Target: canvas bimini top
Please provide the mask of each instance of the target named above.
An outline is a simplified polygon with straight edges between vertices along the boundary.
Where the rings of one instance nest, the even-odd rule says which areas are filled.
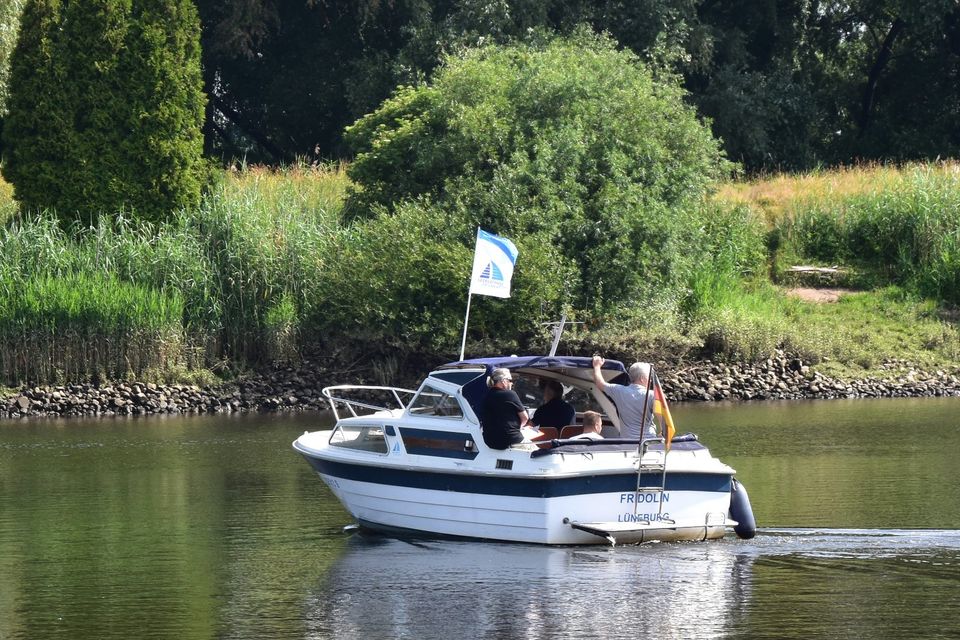
[[[542,356],[504,356],[470,359],[448,363],[437,368],[431,375],[461,384],[463,396],[472,407],[476,415],[480,416],[484,401],[489,391],[486,385],[486,378],[497,368],[505,368],[512,371],[538,373],[564,380],[577,379],[592,385],[593,377],[592,357],[574,356]],[[629,384],[629,378],[625,367],[621,361],[606,359],[601,368],[607,381],[618,384]],[[457,370],[465,370],[462,378],[454,377]],[[482,373],[475,374],[466,372],[474,372],[482,367]]]
[[[592,357],[574,356],[501,356],[471,359],[448,363],[441,366],[437,370],[464,368],[487,367],[489,372],[494,368],[521,369],[525,368],[542,369],[581,369],[592,370]],[[620,361],[610,359],[606,359],[601,369],[626,373],[626,369]]]

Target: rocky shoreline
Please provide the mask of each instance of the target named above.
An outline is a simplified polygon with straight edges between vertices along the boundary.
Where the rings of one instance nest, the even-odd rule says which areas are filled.
[[[328,406],[321,393],[322,386],[343,382],[307,359],[297,367],[284,367],[217,387],[126,382],[97,385],[87,383],[58,386],[24,387],[0,399],[0,420],[32,417],[83,417],[312,411],[326,410]],[[774,357],[759,363],[726,364],[703,362],[680,365],[658,364],[657,369],[666,394],[673,401],[773,400],[852,398],[960,396],[960,365],[947,370],[923,371],[903,361],[889,361],[880,366],[889,378],[846,381],[832,379],[812,370],[800,360],[778,351]]]
[[[659,378],[670,401],[772,400],[904,397],[927,397],[960,396],[960,365],[947,370],[925,371],[905,361],[893,360],[885,362],[879,367],[884,373],[884,379],[873,378],[845,381],[828,377],[813,370],[801,360],[779,352],[774,357],[760,363],[744,363],[733,365],[700,362],[686,368],[667,369]]]

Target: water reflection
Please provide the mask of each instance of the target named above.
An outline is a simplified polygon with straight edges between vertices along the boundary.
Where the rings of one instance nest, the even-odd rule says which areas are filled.
[[[636,547],[543,548],[535,546],[452,541],[413,542],[360,534],[351,539],[343,554],[307,601],[308,638],[414,637],[439,636],[438,630],[449,630],[455,637],[564,638],[645,634],[660,638],[721,637],[738,607],[749,599],[751,556],[738,553],[738,542],[707,544],[653,544]]]
[[[662,638],[952,637],[960,609],[953,595],[960,572],[960,531],[782,529],[766,531],[753,541],[725,540],[707,544],[671,543],[615,548],[554,548],[456,541],[407,541],[368,535],[353,536],[342,555],[307,596],[304,613],[306,638],[433,637],[506,638],[537,639],[648,636]]]

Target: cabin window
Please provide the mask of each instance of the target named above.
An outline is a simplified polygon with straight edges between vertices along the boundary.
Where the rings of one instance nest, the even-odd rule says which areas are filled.
[[[333,446],[366,451],[383,454],[388,452],[387,445],[382,426],[378,425],[341,425],[336,428],[331,436],[330,445]]]
[[[532,376],[514,374],[514,383],[512,389],[518,396],[524,405],[535,407],[541,405],[543,395],[541,385],[542,382],[540,378]]]
[[[604,408],[600,406],[592,394],[583,389],[571,386],[563,398],[577,409],[578,414],[584,411],[591,410],[604,413]]]
[[[456,398],[452,395],[429,384],[425,384],[421,390],[411,403],[409,409],[411,415],[420,416],[451,417],[463,417],[463,412]]]
[[[476,458],[479,451],[475,445],[471,434],[463,432],[453,432],[400,427],[400,433],[407,453],[418,455],[426,455],[440,457],[466,459],[472,460]]]

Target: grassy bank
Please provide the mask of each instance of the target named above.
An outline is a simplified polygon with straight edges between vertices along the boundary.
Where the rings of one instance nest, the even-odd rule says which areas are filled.
[[[197,211],[185,212],[158,228],[119,219],[92,229],[63,230],[48,217],[17,219],[8,184],[0,183],[0,216],[10,216],[0,231],[0,366],[5,384],[97,378],[188,376],[294,358],[303,348],[320,348],[344,367],[385,379],[410,356],[434,362],[457,354],[472,246],[470,224],[446,212],[413,206],[386,217],[346,225],[339,216],[349,182],[341,168],[295,167],[280,172],[254,168],[227,172]],[[900,167],[867,167],[722,185],[712,201],[690,214],[691,268],[674,289],[603,315],[570,307],[564,293],[564,273],[526,238],[514,238],[521,250],[512,299],[476,298],[467,353],[545,350],[549,340],[540,322],[556,318],[561,309],[588,323],[569,332],[567,342],[581,350],[623,353],[625,357],[762,359],[782,347],[834,376],[880,375],[883,361],[900,358],[932,369],[960,360],[956,307],[960,282],[960,188],[957,165]],[[846,284],[857,290],[834,304],[814,304],[786,296],[785,267],[798,263],[839,264],[850,269]]]
[[[735,293],[736,284],[711,290],[713,324],[725,349],[760,355],[776,343],[803,355],[834,373],[851,377],[873,371],[885,360],[904,359],[933,368],[959,360],[960,352],[956,307],[960,300],[960,165],[954,162],[929,165],[855,167],[793,176],[776,176],[751,182],[722,185],[715,197],[720,206],[748,208],[766,226],[770,282],[750,288],[742,295]],[[797,265],[839,266],[844,271],[834,283],[852,290],[836,304],[810,304],[784,297],[783,290],[798,283],[787,268]],[[710,337],[710,331],[693,331]]]

